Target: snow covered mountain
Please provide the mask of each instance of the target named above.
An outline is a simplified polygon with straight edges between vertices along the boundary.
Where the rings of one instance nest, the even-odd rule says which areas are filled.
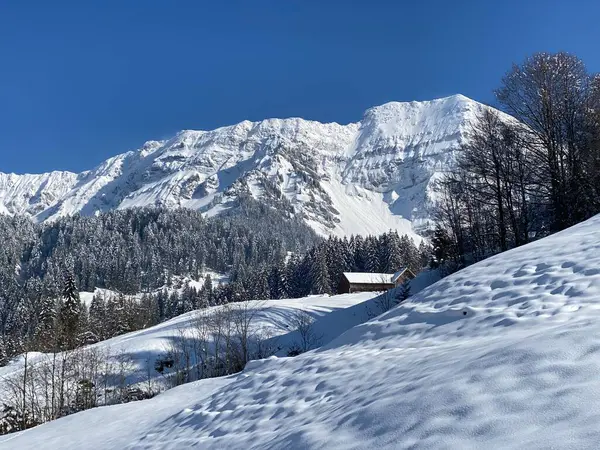
[[[232,207],[239,196],[245,194],[298,214],[320,234],[380,233],[392,229],[409,234],[420,229],[428,217],[427,209],[431,195],[431,180],[450,167],[457,149],[475,116],[484,106],[461,95],[424,102],[389,103],[367,110],[361,122],[345,125],[327,124],[295,118],[245,122],[211,131],[183,131],[167,141],[149,141],[140,149],[110,158],[92,170],[80,173],[54,172],[38,175],[0,174],[0,213],[27,214],[39,222],[76,213],[87,215],[112,209],[154,205],[195,208],[212,215]]]
[[[273,358],[250,362],[241,374],[212,379],[186,384],[150,400],[88,410],[0,439],[2,449],[204,448],[209,449],[355,449],[386,448],[469,449],[473,448],[532,449],[596,449],[600,438],[600,337],[600,215],[588,221],[537,242],[494,256],[437,282],[381,316],[347,331],[324,347],[293,358]]]

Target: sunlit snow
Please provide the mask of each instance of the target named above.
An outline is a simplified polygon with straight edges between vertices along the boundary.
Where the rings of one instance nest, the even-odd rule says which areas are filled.
[[[326,346],[293,358],[275,358],[251,362],[240,375],[188,384],[150,400],[125,405],[85,411],[14,436],[3,437],[2,448],[141,448],[288,449],[457,448],[545,449],[549,448],[596,449],[600,440],[600,279],[600,215],[546,239],[489,258],[439,281],[382,316],[348,330]]]

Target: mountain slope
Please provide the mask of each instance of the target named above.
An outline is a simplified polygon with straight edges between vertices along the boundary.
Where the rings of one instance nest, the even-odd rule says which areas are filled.
[[[544,448],[594,449],[600,437],[600,377],[600,215],[558,234],[490,258],[439,281],[386,314],[346,332],[325,347],[293,358],[281,358],[251,362],[240,375],[186,385],[148,401],[86,411],[0,441],[4,448],[192,448],[271,449],[464,448]]]
[[[140,149],[110,158],[94,169],[80,174],[57,172],[40,175],[0,174],[0,212],[29,215],[40,221],[76,213],[87,215],[111,209],[154,205],[195,208],[212,215],[235,206],[238,195],[247,194],[277,207],[289,209],[300,215],[321,234],[380,233],[392,228],[408,234],[421,228],[427,219],[432,180],[451,165],[456,151],[475,116],[484,106],[460,95],[425,102],[390,103],[367,110],[361,122],[345,125],[320,123],[296,118],[245,122],[211,131],[183,131],[167,141],[149,141]]]

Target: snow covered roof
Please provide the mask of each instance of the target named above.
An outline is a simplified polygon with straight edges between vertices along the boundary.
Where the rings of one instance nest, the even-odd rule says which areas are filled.
[[[343,274],[350,283],[367,284],[380,284],[384,283],[391,284],[393,283],[393,278],[395,274],[377,273],[351,272],[344,272]]]
[[[393,274],[381,273],[351,272],[344,272],[343,274],[350,283],[363,284],[395,284],[399,277],[403,275],[407,270],[407,268],[403,268]]]
[[[407,268],[403,268],[393,274],[392,278],[392,282],[395,284],[399,277],[401,277],[408,270],[412,277],[414,277],[414,275],[411,270]]]

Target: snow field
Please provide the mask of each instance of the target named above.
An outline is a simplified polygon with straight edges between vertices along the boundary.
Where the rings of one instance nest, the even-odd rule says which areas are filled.
[[[600,436],[600,216],[553,236],[504,253],[474,265],[433,284],[394,309],[366,323],[355,326],[321,348],[293,358],[273,358],[251,362],[242,373],[221,379],[202,381],[177,388],[148,401],[86,411],[7,438],[0,442],[4,448],[139,448],[318,449],[418,448],[595,449]],[[131,416],[144,417],[132,432],[122,426],[131,422]]]

